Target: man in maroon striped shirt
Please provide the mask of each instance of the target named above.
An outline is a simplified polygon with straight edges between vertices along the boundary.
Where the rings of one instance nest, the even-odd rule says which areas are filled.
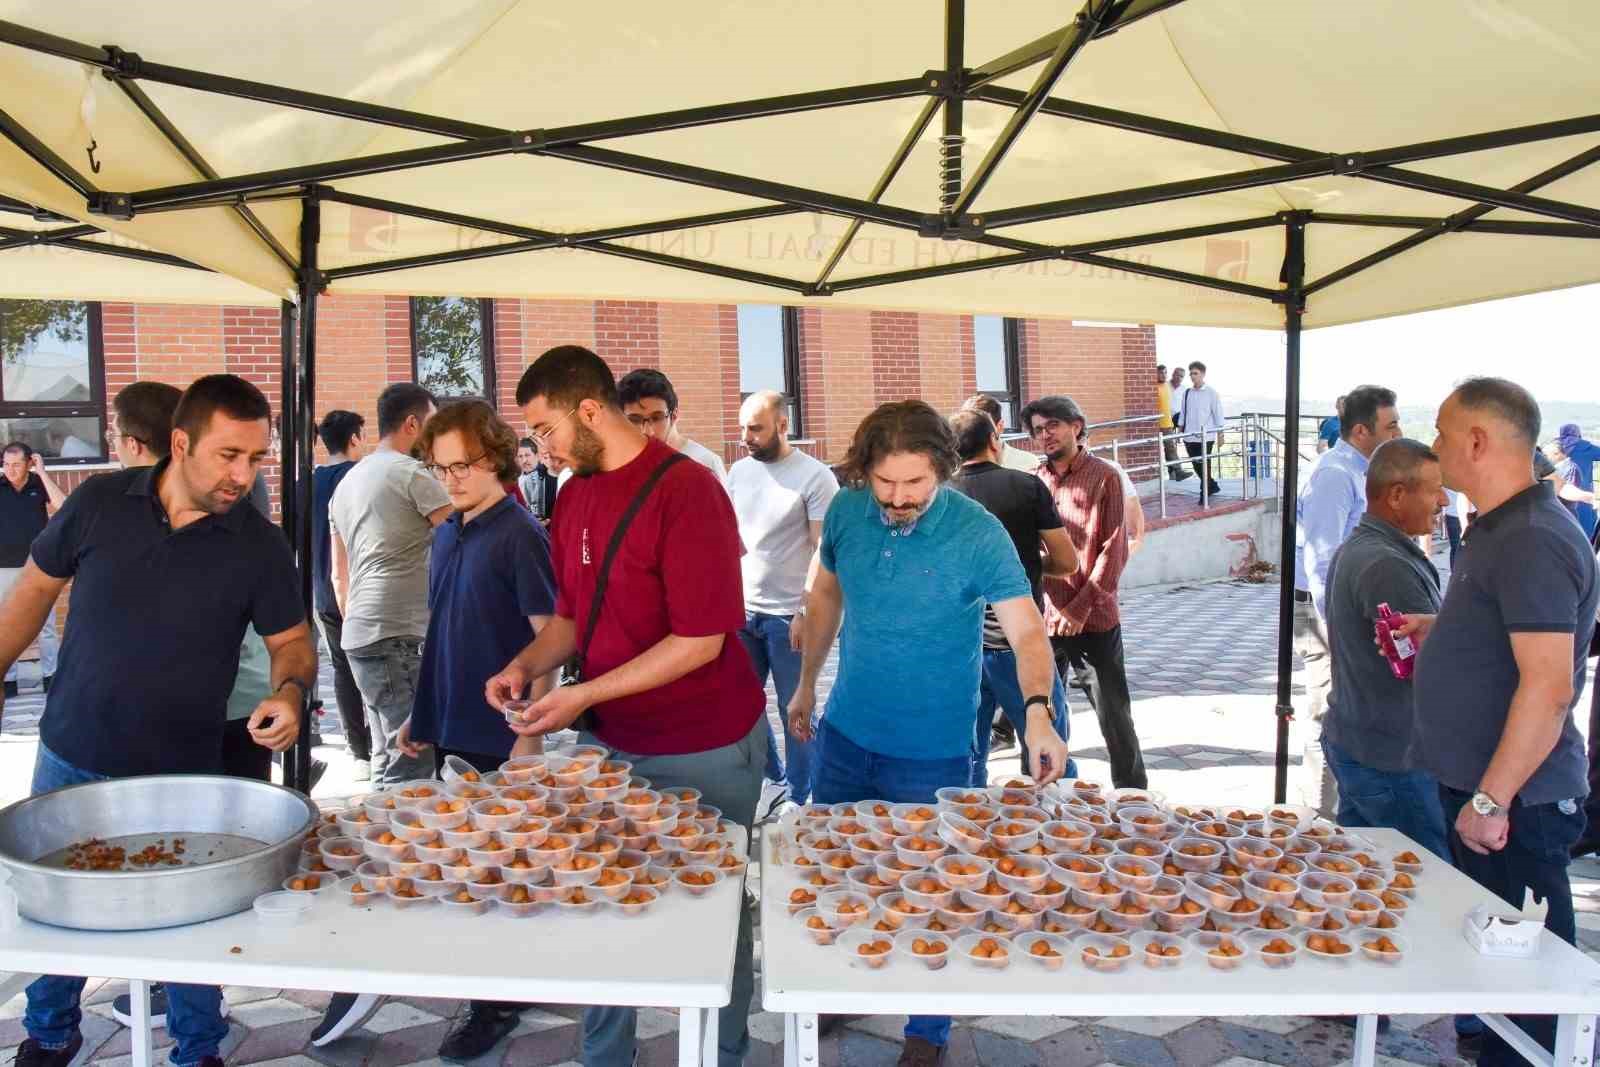
[[[1117,594],[1120,577],[1127,560],[1122,481],[1114,466],[1086,452],[1087,419],[1072,398],[1055,394],[1037,399],[1024,407],[1021,420],[1046,458],[1036,472],[1052,495],[1079,560],[1079,570],[1067,577],[1044,577],[1045,620],[1061,675],[1067,678],[1071,665],[1087,665],[1090,693],[1109,755],[1114,786],[1143,788],[1148,785],[1139,741],[1132,721],[1130,693],[1126,677]]]

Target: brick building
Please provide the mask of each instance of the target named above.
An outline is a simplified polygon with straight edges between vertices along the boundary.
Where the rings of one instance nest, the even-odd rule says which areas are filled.
[[[513,392],[523,367],[550,346],[573,342],[594,348],[620,374],[637,367],[658,367],[672,379],[680,396],[682,432],[733,460],[739,457],[737,413],[743,393],[769,386],[790,394],[798,433],[808,450],[830,462],[841,458],[857,421],[878,402],[918,396],[947,412],[980,388],[997,396],[1011,413],[1031,397],[1053,392],[1071,393],[1095,422],[1154,413],[1155,339],[1151,326],[1082,325],[1066,320],[1004,320],[983,316],[673,303],[525,299],[482,302],[475,391],[492,392],[501,411],[520,428]],[[97,411],[126,383],[147,378],[183,385],[202,374],[227,371],[249,378],[277,405],[280,397],[280,324],[277,310],[251,307],[104,303],[98,309],[98,359],[90,359],[90,389]],[[386,383],[427,378],[428,354],[416,352],[414,313],[426,314],[428,305],[400,296],[327,296],[318,306],[317,412],[343,407],[363,413],[375,429],[375,399]],[[80,460],[77,466],[51,467],[69,490],[98,466]],[[0,430],[11,435],[25,420],[0,405]],[[267,472],[277,498],[276,470]]]

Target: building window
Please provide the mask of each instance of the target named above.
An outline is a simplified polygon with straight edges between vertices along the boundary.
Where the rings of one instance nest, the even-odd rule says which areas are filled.
[[[90,464],[107,462],[105,383],[100,304],[77,301],[0,299],[0,444],[24,442],[54,464]]]
[[[487,299],[451,297],[412,297],[411,302],[411,333],[414,382],[432,391],[438,399],[477,397],[495,404],[495,383],[492,302]]]
[[[996,399],[1000,403],[1008,434],[1018,432],[1017,415],[1022,406],[1018,319],[987,315],[974,315],[973,319],[975,354],[975,374],[977,390]]]
[[[741,401],[752,393],[764,390],[773,390],[783,394],[787,404],[790,438],[803,437],[802,408],[799,363],[799,312],[797,308],[772,305],[739,304],[737,311]]]

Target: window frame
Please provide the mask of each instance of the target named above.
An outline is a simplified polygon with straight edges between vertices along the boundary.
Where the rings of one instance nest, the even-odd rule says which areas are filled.
[[[95,418],[99,427],[97,435],[98,455],[91,457],[45,457],[47,467],[79,467],[102,466],[114,460],[106,434],[110,431],[107,400],[102,305],[101,301],[74,301],[85,305],[87,316],[87,345],[90,398],[84,402],[42,401],[11,401],[4,398],[4,381],[0,379],[0,419],[48,418]],[[6,312],[0,307],[0,317]]]
[[[800,349],[800,308],[792,305],[780,305],[780,337],[784,383],[783,395],[789,409],[789,440],[804,439],[804,404]],[[753,393],[743,390],[741,381],[740,405]],[[741,364],[740,371],[742,376],[742,348],[739,353]]]
[[[1024,402],[1024,392],[1021,365],[1021,320],[1010,316],[1000,316],[1002,327],[1002,360],[1007,389],[999,390],[976,388],[978,395],[988,396],[1001,403],[1010,414],[1009,434],[1027,433],[1017,425]],[[977,354],[975,341],[973,366],[975,384],[977,379]]]
[[[480,305],[480,329],[483,391],[479,393],[441,396],[435,399],[441,404],[462,399],[482,399],[498,409],[498,384],[497,380],[494,320],[494,302],[492,298],[457,296],[453,299],[476,300]],[[411,382],[419,384],[419,353],[417,333],[418,319],[417,302],[426,297],[410,296],[408,300],[408,333],[411,361]]]

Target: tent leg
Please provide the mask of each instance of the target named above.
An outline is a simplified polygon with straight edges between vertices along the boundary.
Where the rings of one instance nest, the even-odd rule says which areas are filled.
[[[1286,803],[1290,728],[1294,710],[1291,699],[1293,644],[1295,550],[1300,400],[1301,333],[1304,306],[1305,222],[1303,215],[1292,213],[1286,218],[1285,235],[1286,244],[1282,279],[1288,288],[1285,309],[1286,349],[1284,458],[1281,469],[1281,535],[1276,719],[1277,727],[1273,803]]]
[[[311,492],[313,473],[315,412],[314,401],[317,305],[319,282],[317,251],[320,234],[320,201],[313,190],[302,201],[301,245],[298,310],[284,303],[283,417],[282,422],[284,524],[299,565],[300,590],[307,620],[315,632],[312,602],[312,533]],[[310,794],[312,716],[314,709],[314,690],[304,702],[298,740],[285,758],[285,785]],[[298,359],[291,358],[298,348]]]

